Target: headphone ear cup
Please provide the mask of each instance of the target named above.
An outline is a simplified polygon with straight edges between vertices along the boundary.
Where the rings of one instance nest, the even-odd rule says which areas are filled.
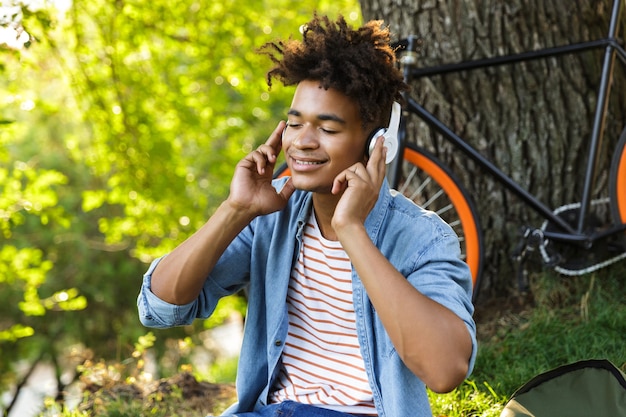
[[[366,151],[366,155],[369,159],[374,149],[376,142],[377,138],[383,135],[387,132],[387,128],[380,128],[376,129],[371,133],[367,142]]]
[[[395,158],[398,151],[398,140],[396,135],[391,134],[387,131],[384,136],[384,145],[386,149],[386,161],[385,159],[386,164],[390,164]]]
[[[385,163],[388,164],[392,162],[396,155],[398,150],[398,141],[396,136],[391,134],[386,128],[379,128],[374,131],[370,136],[366,150],[366,154],[368,159],[373,151],[378,137],[382,136],[384,137],[384,141],[383,145],[387,150]]]

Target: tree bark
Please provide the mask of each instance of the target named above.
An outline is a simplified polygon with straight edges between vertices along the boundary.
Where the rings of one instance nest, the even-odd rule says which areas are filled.
[[[604,49],[505,66],[430,77],[413,81],[411,95],[521,185],[553,209],[579,200],[582,192],[582,176],[588,151]],[[398,40],[414,33],[424,39],[418,65],[424,67],[521,52],[597,39],[607,35],[612,0],[573,0],[567,1],[545,0],[360,0],[364,20],[383,19]],[[460,151],[452,149],[422,123],[413,120],[410,124],[410,137],[432,150],[455,171],[476,202],[482,223],[486,253],[481,292],[483,297],[510,292],[516,288],[515,274],[517,266],[510,256],[521,237],[520,226],[540,227],[542,222],[536,213],[484,172],[473,165]],[[598,162],[596,190],[599,194],[606,193],[608,169],[614,146],[624,125],[625,106],[623,68],[616,64],[605,134]]]

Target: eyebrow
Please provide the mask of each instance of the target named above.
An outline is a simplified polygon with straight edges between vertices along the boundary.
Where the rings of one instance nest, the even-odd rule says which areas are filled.
[[[327,114],[323,113],[317,115],[317,119],[321,121],[334,121],[345,125],[346,121],[338,116],[334,114]],[[299,111],[294,109],[290,109],[287,114],[299,117],[303,116],[301,115],[303,114]]]

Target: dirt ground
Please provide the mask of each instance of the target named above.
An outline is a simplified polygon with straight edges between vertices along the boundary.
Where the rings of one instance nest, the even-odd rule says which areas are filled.
[[[519,296],[502,297],[494,298],[486,302],[475,305],[474,317],[477,328],[477,338],[479,342],[485,342],[497,337],[501,337],[513,328],[523,327],[527,321],[528,316],[533,307],[533,301],[531,295],[517,295]]]
[[[191,414],[205,415],[216,410],[222,410],[228,405],[235,401],[236,396],[234,384],[214,384],[196,380],[192,374],[183,372],[169,378],[165,378],[144,386],[130,384],[122,382],[105,386],[100,385],[86,386],[84,392],[90,393],[83,401],[79,408],[83,410],[90,410],[97,413],[99,408],[111,401],[122,400],[135,400],[158,406],[179,407],[177,411],[187,410]],[[476,305],[474,317],[477,325],[477,336],[479,343],[503,337],[512,328],[524,327],[527,317],[532,307],[532,300],[528,297],[517,296],[496,298]]]

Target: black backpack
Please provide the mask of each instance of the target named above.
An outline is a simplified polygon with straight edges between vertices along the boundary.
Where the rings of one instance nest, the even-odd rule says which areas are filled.
[[[519,388],[505,405],[500,417],[617,417],[626,416],[626,375],[618,368],[609,361],[603,360],[585,360],[562,366],[536,376]]]

